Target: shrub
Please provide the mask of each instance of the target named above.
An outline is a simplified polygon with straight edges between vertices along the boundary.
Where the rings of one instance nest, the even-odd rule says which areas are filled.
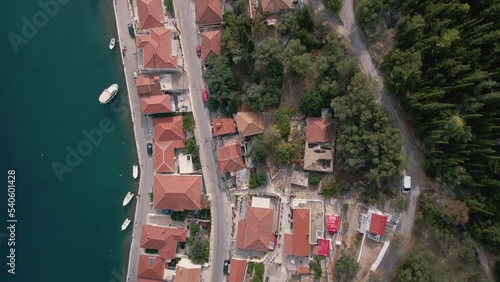
[[[171,215],[172,220],[177,221],[181,221],[181,222],[185,220],[186,216],[186,212],[184,211],[173,211]]]
[[[308,183],[312,185],[316,185],[319,184],[320,180],[319,176],[315,175],[311,175],[313,176],[309,176],[308,181]]]

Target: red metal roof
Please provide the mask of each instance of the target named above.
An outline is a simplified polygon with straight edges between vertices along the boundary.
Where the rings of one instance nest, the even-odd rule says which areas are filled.
[[[319,247],[318,254],[323,256],[327,257],[329,256],[330,246],[330,240],[326,239],[319,239],[318,242]]]
[[[327,214],[326,217],[327,232],[338,232],[338,229],[340,221],[340,216],[338,215]]]
[[[371,218],[369,230],[370,233],[378,235],[382,235],[385,233],[385,229],[387,222],[387,218],[389,218],[385,215],[380,214],[376,213],[372,213]]]

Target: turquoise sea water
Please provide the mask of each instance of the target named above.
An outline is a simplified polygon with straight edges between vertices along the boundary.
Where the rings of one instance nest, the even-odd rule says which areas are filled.
[[[0,281],[82,281],[124,281],[127,264],[131,229],[121,233],[120,226],[125,218],[132,215],[135,201],[123,209],[122,201],[127,191],[137,189],[131,174],[133,164],[137,159],[119,49],[108,50],[109,39],[117,36],[111,0],[59,0],[58,10],[44,20],[40,13],[43,9],[36,0],[6,1],[0,19],[3,35],[0,41],[1,60],[0,159],[0,201]],[[10,253],[6,236],[10,235],[7,229],[7,169],[14,169],[16,177],[15,216],[17,220],[15,232],[15,276],[8,273],[7,257]],[[32,22],[34,14],[39,27],[15,53],[7,35],[11,32],[23,37],[23,17]],[[112,104],[100,105],[97,99],[103,89],[116,81],[121,89]],[[82,132],[96,130],[104,121],[107,133],[102,131],[102,140],[95,139],[93,145]],[[63,174],[59,180],[52,166],[56,162],[73,170]],[[81,161],[70,159],[71,164],[66,161],[68,150],[80,151]]]

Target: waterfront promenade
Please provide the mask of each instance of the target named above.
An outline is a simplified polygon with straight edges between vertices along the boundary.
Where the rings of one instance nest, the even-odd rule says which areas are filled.
[[[137,269],[140,250],[139,242],[140,238],[141,226],[147,223],[147,215],[150,209],[149,198],[149,194],[153,185],[153,160],[147,155],[146,142],[152,142],[152,122],[150,118],[141,113],[139,98],[135,85],[134,74],[138,69],[136,55],[135,39],[130,36],[128,32],[127,25],[132,22],[131,17],[131,9],[128,1],[114,1],[114,9],[118,35],[118,46],[121,50],[124,46],[127,46],[126,56],[122,56],[122,61],[124,65],[124,69],[132,118],[138,158],[140,165],[140,182],[137,194],[141,196],[137,199],[135,212],[135,216],[133,220],[132,240],[130,250],[127,277],[126,281],[137,281]]]

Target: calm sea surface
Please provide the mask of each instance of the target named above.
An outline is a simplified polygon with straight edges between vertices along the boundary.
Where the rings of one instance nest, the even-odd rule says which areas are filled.
[[[124,281],[126,271],[131,231],[121,232],[120,227],[125,218],[132,215],[135,200],[127,208],[122,207],[122,201],[127,191],[137,191],[131,175],[133,164],[137,158],[119,49],[109,51],[108,44],[111,37],[116,37],[116,28],[111,0],[55,0],[47,13],[37,0],[5,1],[1,20],[2,34],[0,41],[1,60],[0,145],[0,183],[0,281],[30,281],[113,282]],[[8,170],[15,170],[15,233],[8,231]],[[102,90],[113,83],[119,83],[120,89],[117,98],[109,105],[100,105],[97,99]],[[15,276],[9,273],[8,257],[10,253],[7,238],[15,234]],[[32,24],[35,28],[24,27]],[[14,44],[19,49],[15,53]]]

